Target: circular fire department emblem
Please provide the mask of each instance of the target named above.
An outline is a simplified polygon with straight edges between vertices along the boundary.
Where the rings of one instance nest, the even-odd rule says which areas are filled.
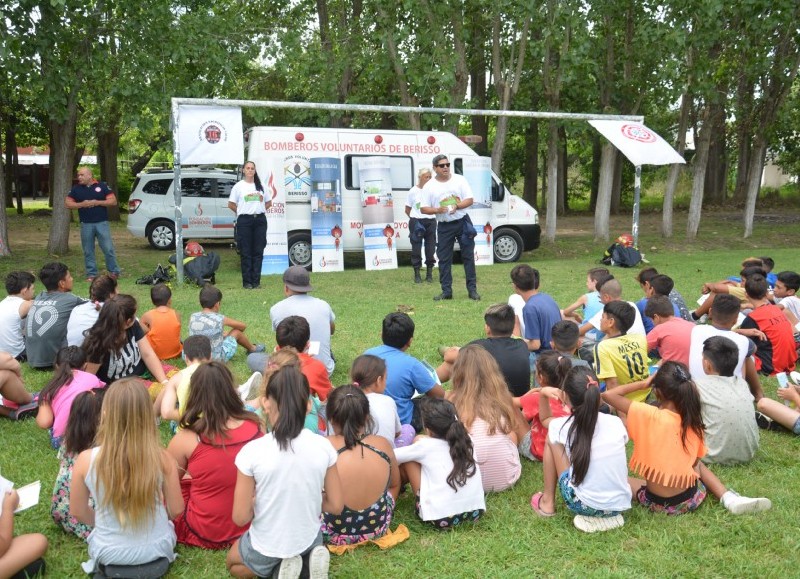
[[[626,137],[633,140],[644,143],[652,143],[656,141],[656,136],[644,127],[639,125],[623,125],[621,128],[622,134]]]

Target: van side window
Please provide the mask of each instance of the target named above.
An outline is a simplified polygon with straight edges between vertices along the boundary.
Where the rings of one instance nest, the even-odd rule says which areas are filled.
[[[395,191],[406,191],[415,185],[413,159],[409,156],[390,156],[390,171],[392,183],[392,189]],[[346,155],[344,159],[344,184],[346,189],[351,190],[358,190],[360,187],[360,182],[358,165],[360,160],[375,155]]]
[[[181,183],[182,197],[197,197],[210,198],[216,196],[211,193],[214,192],[212,179],[206,178],[182,178]]]
[[[462,158],[458,157],[460,158],[455,158],[452,160],[453,166],[453,173],[461,175],[463,175],[463,162]]]
[[[171,177],[166,179],[154,179],[145,183],[142,189],[143,193],[154,195],[166,195],[172,183],[173,179]]]

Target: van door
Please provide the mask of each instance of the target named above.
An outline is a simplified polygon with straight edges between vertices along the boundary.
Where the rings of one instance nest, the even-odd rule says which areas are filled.
[[[236,216],[236,212],[230,210],[227,205],[231,190],[237,180],[233,177],[221,177],[214,179],[215,185],[216,197],[214,201],[216,216],[213,222],[213,229],[214,237],[223,238],[232,238],[234,235],[234,223]]]
[[[183,233],[185,238],[208,238],[215,237],[213,225],[218,215],[216,204],[217,192],[216,180],[209,177],[188,177],[181,179],[181,200],[183,216]]]

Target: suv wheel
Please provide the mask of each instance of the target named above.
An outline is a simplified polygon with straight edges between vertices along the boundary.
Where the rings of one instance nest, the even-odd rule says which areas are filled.
[[[311,238],[309,232],[296,232],[290,234],[288,240],[288,254],[290,265],[299,265],[308,269],[311,267],[312,257],[312,251]]]
[[[149,224],[146,233],[147,238],[151,246],[156,249],[163,250],[171,250],[175,248],[175,238],[174,223],[166,220],[158,220]]]

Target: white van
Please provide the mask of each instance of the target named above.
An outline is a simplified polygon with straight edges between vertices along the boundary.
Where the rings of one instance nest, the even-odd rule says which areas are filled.
[[[340,184],[342,196],[343,247],[345,251],[363,251],[360,191],[358,164],[362,158],[377,156],[390,157],[393,191],[394,228],[401,233],[396,246],[399,251],[411,251],[405,203],[408,190],[416,184],[418,169],[431,166],[433,157],[438,154],[447,154],[455,173],[462,173],[462,158],[477,155],[471,148],[458,138],[448,132],[274,127],[256,127],[247,132],[248,159],[255,162],[265,186],[270,177],[279,179],[285,188],[289,261],[293,264],[307,266],[311,265],[311,231],[310,158],[315,157],[334,157],[340,160],[342,171]],[[541,233],[537,211],[521,198],[514,195],[492,173],[492,221],[494,240],[494,257],[496,262],[512,262],[519,259],[523,251],[535,249],[539,246]],[[195,179],[204,174],[215,182],[204,187],[215,200],[214,215],[198,219],[185,204],[192,200],[183,199],[183,233],[186,238],[228,238],[233,236],[234,213],[227,209],[225,190],[230,191],[230,185],[221,185],[229,176],[216,170],[201,171],[182,168],[182,190],[187,191],[186,178]],[[174,247],[173,217],[174,206],[171,183],[165,196],[150,200],[141,187],[135,187],[129,203],[130,215],[127,228],[135,235],[147,237],[153,246],[168,249]],[[282,175],[265,174],[265,167],[282,167]],[[154,202],[159,202],[157,211],[141,210]]]

